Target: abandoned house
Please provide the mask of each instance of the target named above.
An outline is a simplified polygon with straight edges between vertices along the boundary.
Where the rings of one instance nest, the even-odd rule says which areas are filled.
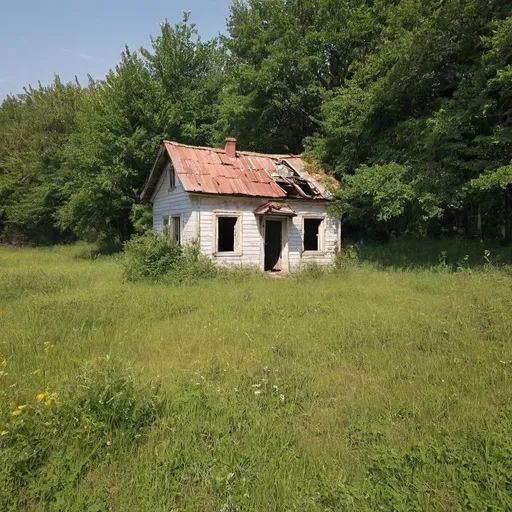
[[[163,141],[140,198],[153,204],[153,229],[160,233],[168,225],[168,232],[180,245],[197,239],[201,251],[217,263],[224,265],[253,265],[267,271],[292,271],[307,263],[330,264],[340,243],[340,221],[327,212],[326,205],[328,194],[323,186],[308,174],[300,157],[289,155],[274,155],[237,151],[235,138],[227,138],[224,149],[191,146],[168,141]]]

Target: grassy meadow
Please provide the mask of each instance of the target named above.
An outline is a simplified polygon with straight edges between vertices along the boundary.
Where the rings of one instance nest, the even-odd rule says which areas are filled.
[[[260,511],[465,510],[512,510],[512,270],[512,258],[511,249],[474,244],[428,242],[418,245],[363,246],[341,258],[339,271],[324,272],[311,269],[291,278],[275,278],[241,272],[194,284],[132,283],[125,281],[119,255],[96,257],[83,245],[37,249],[0,247],[0,511]]]

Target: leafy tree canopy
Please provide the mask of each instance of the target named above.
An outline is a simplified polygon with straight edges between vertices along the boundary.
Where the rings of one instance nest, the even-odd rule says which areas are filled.
[[[0,108],[0,235],[5,241],[51,243],[77,238],[104,238],[124,240],[148,226],[149,210],[137,198],[162,137],[198,145],[221,145],[225,136],[235,136],[243,149],[270,152],[307,152],[341,182],[331,207],[343,217],[346,235],[387,237],[393,232],[421,236],[457,233],[512,238],[512,5],[506,0],[233,0],[225,36],[203,42],[187,14],[174,27],[165,20],[148,48],[123,51],[118,65],[100,82],[91,79],[85,88],[77,83],[63,84],[57,76],[51,86],[28,87],[22,94],[5,99]]]

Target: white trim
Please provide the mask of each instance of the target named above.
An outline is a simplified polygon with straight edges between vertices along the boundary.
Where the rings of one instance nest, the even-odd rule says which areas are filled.
[[[212,256],[217,257],[239,257],[243,256],[243,213],[240,211],[213,210],[212,213]],[[236,217],[237,219],[235,226],[235,230],[234,251],[218,251],[217,235],[218,229],[218,217]]]
[[[169,220],[179,219],[179,230],[180,228],[179,236],[179,240],[177,241],[178,245],[182,245],[183,243],[183,214],[174,214],[176,215],[171,215],[169,216]],[[170,235],[174,238],[175,237],[174,228],[174,222],[171,227],[171,223],[169,222],[170,231]]]
[[[263,272],[265,269],[265,245],[266,221],[269,220],[281,221],[281,242],[280,265],[280,271],[283,273],[289,273],[289,235],[292,222],[292,218],[288,216],[280,216],[272,215],[270,216],[262,216],[259,224],[261,240],[260,247],[260,268]]]
[[[174,226],[173,219],[179,219],[179,223],[180,229],[179,236],[178,245],[183,245],[183,235],[184,223],[183,214],[166,214],[162,216],[162,233],[165,231],[166,225],[168,229],[168,236],[170,239],[174,239]]]
[[[302,249],[301,255],[304,257],[312,256],[325,255],[326,226],[326,222],[327,214],[304,213],[301,218],[301,227]],[[304,246],[305,228],[304,223],[305,219],[316,219],[321,221],[319,226],[318,239],[318,250],[314,251],[312,250],[304,250]]]
[[[176,189],[176,180],[177,178],[175,169],[171,160],[169,160],[166,164],[165,166],[163,175],[167,177],[168,185],[168,192],[171,192]],[[172,176],[172,181],[171,179]]]

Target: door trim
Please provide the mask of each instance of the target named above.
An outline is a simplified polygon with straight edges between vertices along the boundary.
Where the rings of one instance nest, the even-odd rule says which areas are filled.
[[[259,220],[260,238],[260,270],[265,272],[265,242],[266,220],[272,220],[281,221],[282,230],[281,235],[281,273],[289,273],[289,238],[290,226],[292,222],[292,218],[285,216],[261,216]]]

